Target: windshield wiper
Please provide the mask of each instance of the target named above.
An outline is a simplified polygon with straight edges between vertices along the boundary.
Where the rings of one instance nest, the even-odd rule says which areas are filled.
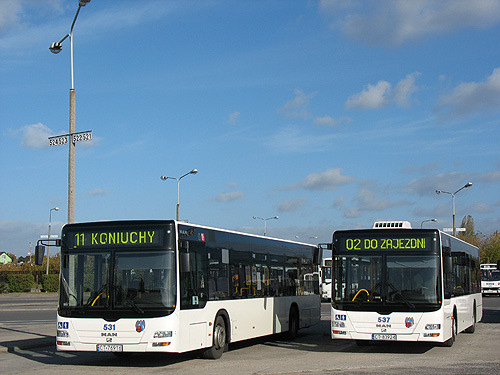
[[[123,297],[125,302],[135,311],[138,313],[143,314],[144,314],[144,312],[132,299],[127,296],[124,290],[121,285],[115,285],[114,288],[120,292]]]
[[[387,281],[386,285],[393,289],[394,292],[391,297],[392,301],[396,302],[394,297],[397,296],[399,296],[404,303],[408,306],[413,309],[415,309],[415,305],[404,296],[401,290],[395,287],[392,283],[388,282]]]
[[[93,306],[102,295],[106,295],[106,298],[108,298],[107,295],[108,294],[106,290],[108,286],[108,284],[103,284],[95,294],[91,294],[88,299],[86,303],[82,308],[82,312],[85,312],[89,307]]]
[[[68,299],[68,304],[71,297],[73,297],[75,300],[78,305],[78,300],[76,295],[75,295],[73,291],[68,284],[65,278],[63,276],[62,278],[62,282],[64,291]]]

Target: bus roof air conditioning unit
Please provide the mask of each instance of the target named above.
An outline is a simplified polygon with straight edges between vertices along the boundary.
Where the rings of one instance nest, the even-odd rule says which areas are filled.
[[[399,228],[404,229],[411,229],[412,227],[410,222],[408,221],[378,221],[374,223],[373,228],[374,229],[395,229]]]

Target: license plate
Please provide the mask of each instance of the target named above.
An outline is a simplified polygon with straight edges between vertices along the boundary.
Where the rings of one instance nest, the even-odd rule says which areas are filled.
[[[391,341],[395,341],[397,340],[397,336],[394,334],[372,334],[372,339],[374,340]]]
[[[122,345],[112,344],[97,344],[97,351],[102,352],[123,352],[123,347]]]

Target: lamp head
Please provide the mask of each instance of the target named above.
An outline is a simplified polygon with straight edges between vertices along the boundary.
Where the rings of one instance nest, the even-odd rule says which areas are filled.
[[[192,174],[197,174],[198,172],[198,170],[196,169],[191,170],[189,173]]]
[[[90,2],[92,0],[79,0],[79,6],[84,6]]]
[[[465,186],[466,188],[472,186],[472,182],[468,182]]]
[[[50,45],[49,49],[52,53],[57,54],[62,51],[62,43],[58,42],[55,42]]]

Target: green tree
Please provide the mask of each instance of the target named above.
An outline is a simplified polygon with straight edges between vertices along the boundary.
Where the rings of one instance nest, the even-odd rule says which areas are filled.
[[[466,215],[462,220],[461,227],[466,229],[465,232],[460,232],[457,237],[477,247],[481,248],[483,242],[481,233],[475,231],[474,220],[471,215]]]
[[[481,263],[496,263],[500,258],[500,231],[496,230],[492,235],[486,237],[480,250],[481,259]]]

